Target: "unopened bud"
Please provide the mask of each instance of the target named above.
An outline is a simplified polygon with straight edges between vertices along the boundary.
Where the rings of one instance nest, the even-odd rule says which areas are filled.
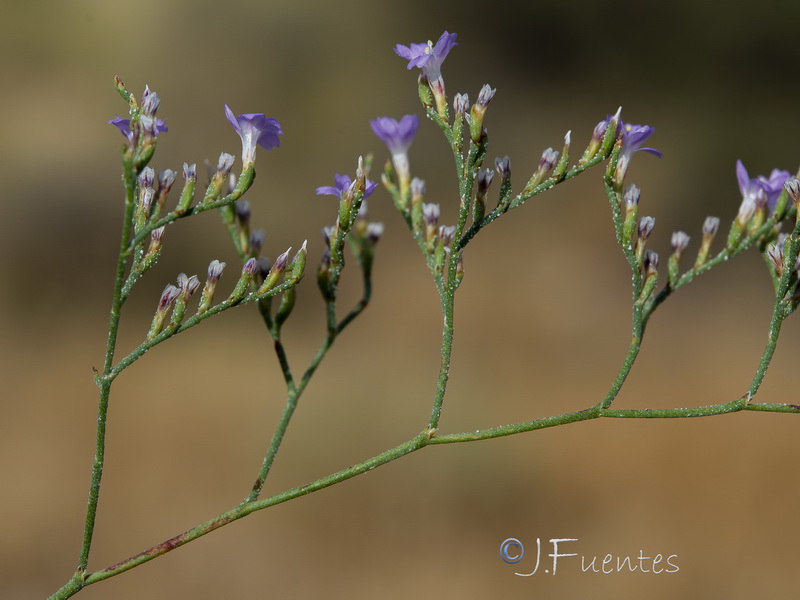
[[[440,214],[439,204],[424,203],[422,206],[422,213],[426,228],[425,229],[424,237],[428,244],[429,249],[432,249],[436,232],[436,228]]]
[[[658,254],[649,250],[645,252],[643,259],[643,267],[645,275],[645,279],[640,296],[640,300],[645,300],[650,297],[654,290],[658,279],[658,274],[657,270],[659,259]]]
[[[231,170],[233,166],[235,159],[236,158],[232,155],[224,152],[220,154],[217,165],[217,172],[222,174],[225,177],[227,177]]]
[[[257,256],[260,252],[266,239],[266,233],[264,229],[258,229],[251,232],[248,241],[249,254],[253,256]]]
[[[669,285],[673,286],[678,282],[679,268],[679,264],[683,251],[687,248],[690,238],[684,231],[677,231],[672,234],[671,243],[672,253],[668,260],[667,272]]]
[[[473,204],[472,214],[474,222],[479,222],[484,218],[486,209],[486,200],[489,188],[493,179],[494,171],[487,169],[479,170],[476,179],[477,184],[477,188],[475,200]]]
[[[483,130],[483,122],[485,113],[488,106],[495,94],[496,90],[492,88],[487,84],[482,87],[479,93],[477,101],[472,107],[470,115],[470,135],[473,142],[476,143],[480,142]]]
[[[218,260],[214,260],[209,264],[207,278],[202,292],[198,310],[198,314],[203,314],[211,307],[218,282],[226,265],[227,264]]]
[[[655,218],[648,216],[644,216],[640,221],[638,229],[638,238],[645,240],[649,237],[653,230],[655,225]]]
[[[415,176],[411,181],[412,203],[416,203],[421,201],[425,193],[425,181]]]
[[[180,290],[172,284],[168,284],[163,291],[159,301],[157,309],[147,335],[147,340],[151,340],[162,331],[165,319],[170,308],[180,295]]]
[[[379,222],[369,222],[367,226],[366,234],[368,242],[373,245],[377,243],[380,239],[384,231],[384,227],[383,223]]]
[[[791,178],[784,183],[784,188],[795,203],[796,204],[800,204],[800,181],[795,178]]]
[[[151,117],[155,116],[159,106],[160,100],[155,92],[152,92],[147,85],[142,96],[141,110],[142,114]]]
[[[304,240],[303,244],[294,257],[291,264],[291,279],[296,282],[302,278],[306,264],[307,252],[307,240]]]
[[[782,245],[776,243],[772,243],[767,247],[766,254],[773,266],[777,277],[781,277],[783,270],[783,266],[784,258]]]
[[[511,167],[510,160],[509,156],[506,156],[502,158],[495,158],[495,169],[500,176],[503,177],[510,175],[511,171]]]
[[[245,199],[240,199],[235,202],[234,206],[237,219],[241,225],[248,224],[251,216],[251,206],[249,201]]]
[[[639,264],[642,264],[644,254],[647,240],[654,228],[655,220],[653,217],[645,216],[640,219],[637,234],[637,239],[635,247],[635,253]]]
[[[152,231],[150,235],[150,243],[148,249],[143,258],[142,263],[142,272],[152,267],[159,257],[162,244],[162,240],[165,228],[165,225]]]
[[[171,188],[174,183],[176,176],[176,172],[170,169],[163,170],[159,174],[159,194],[163,193],[165,194],[169,192]]]
[[[185,273],[180,273],[177,279],[178,287],[180,289],[182,298],[187,301],[195,292],[199,287],[200,283],[196,275],[189,277],[187,277]]]
[[[258,262],[256,258],[250,258],[244,265],[240,277],[231,294],[228,301],[237,302],[243,298],[247,290],[254,278],[258,266]]]
[[[318,287],[323,298],[327,302],[333,301],[333,292],[330,285],[330,275],[331,257],[329,249],[327,247],[323,253],[317,273],[317,281]]]
[[[691,238],[684,231],[677,231],[672,234],[671,241],[671,246],[673,254],[680,260],[682,253],[687,247]]]
[[[640,195],[640,191],[638,187],[634,185],[630,185],[626,190],[623,199],[625,211],[625,215],[623,223],[623,239],[627,244],[632,240],[633,234],[636,227],[638,215],[638,206]]]
[[[551,148],[547,148],[542,154],[538,167],[526,185],[523,191],[523,196],[533,191],[538,185],[544,181],[547,175],[556,163],[559,153]]]
[[[278,257],[277,257],[264,282],[259,288],[257,293],[260,295],[265,293],[272,289],[276,284],[288,265],[290,248]]]
[[[587,147],[582,156],[579,160],[578,164],[582,166],[594,158],[601,146],[608,126],[608,120],[602,120],[594,128],[592,137]]]
[[[461,119],[469,109],[469,99],[467,94],[459,94],[461,93],[455,95],[453,103],[454,110],[456,119]]]
[[[464,273],[464,263],[463,254],[460,254],[457,260],[455,275],[455,283],[457,289],[463,279]]]
[[[189,165],[184,162],[183,171],[184,185],[176,211],[179,215],[185,213],[190,207],[193,200],[196,181],[196,164]]]
[[[141,172],[138,177],[138,182],[140,190],[143,188],[152,188],[155,180],[155,176],[154,169],[148,166],[144,168]]]
[[[710,216],[705,219],[702,228],[703,238],[701,244],[695,263],[695,268],[703,265],[707,260],[709,255],[711,244],[719,228],[720,220],[718,217]]]
[[[441,241],[444,246],[449,248],[452,244],[456,228],[455,226],[443,226],[445,225],[439,227],[438,232],[438,237]]]
[[[644,258],[643,265],[645,272],[646,277],[648,278],[656,274],[657,274],[658,263],[659,261],[659,255],[655,252],[648,249],[645,253]]]

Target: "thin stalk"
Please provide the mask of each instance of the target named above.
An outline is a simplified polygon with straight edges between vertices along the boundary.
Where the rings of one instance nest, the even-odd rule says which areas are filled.
[[[95,455],[93,463],[84,533],[78,565],[78,571],[85,573],[87,567],[92,541],[104,464],[106,426],[111,384],[111,380],[107,379],[112,370],[122,306],[122,290],[125,280],[125,270],[127,262],[126,250],[131,233],[135,202],[136,174],[131,157],[123,159],[123,167],[125,194],[125,203],[120,240],[120,250],[118,255],[109,326],[103,372],[104,379],[100,381],[100,393],[97,422]]]
[[[299,384],[295,383],[290,371],[288,361],[279,338],[275,338],[275,347],[287,385],[287,398],[281,416],[273,434],[271,441],[263,460],[262,465],[248,497],[247,502],[253,502],[259,497],[298,403],[299,399],[317,367],[323,359],[337,337],[366,307],[370,301],[372,289],[371,280],[364,272],[362,297],[354,307],[335,327],[333,332],[329,332],[325,339],[311,361]],[[265,318],[265,322],[269,325],[270,319]],[[262,317],[266,314],[262,310]],[[260,310],[263,305],[259,304]]]
[[[452,350],[454,330],[453,322],[455,286],[449,281],[441,298],[441,303],[443,319],[443,324],[441,350],[441,360],[436,389],[429,425],[429,429],[434,432],[438,427],[449,374]],[[454,268],[450,271],[455,272]]]

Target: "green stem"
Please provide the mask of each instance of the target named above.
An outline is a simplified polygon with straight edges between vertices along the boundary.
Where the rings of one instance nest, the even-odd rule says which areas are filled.
[[[74,576],[68,583],[52,596],[49,600],[62,600],[72,596],[85,586],[93,584],[124,572],[186,544],[249,514],[326,488],[372,470],[430,445],[460,443],[497,438],[562,425],[601,418],[631,418],[655,419],[704,417],[737,412],[745,410],[752,411],[800,414],[800,406],[789,404],[770,404],[748,403],[746,396],[729,402],[692,408],[650,409],[603,409],[596,406],[582,410],[511,425],[474,431],[434,436],[427,430],[399,445],[362,462],[302,486],[293,488],[265,499],[245,502],[199,525],[116,564],[90,574],[82,583]]]
[[[452,277],[449,281],[441,298],[441,304],[443,319],[443,324],[441,350],[441,360],[436,389],[429,425],[429,430],[434,431],[438,428],[449,374],[454,332],[454,307],[455,285],[451,283]],[[453,273],[456,269],[450,269]]]
[[[85,573],[88,563],[95,523],[104,463],[106,427],[111,381],[108,377],[112,369],[122,305],[122,290],[125,280],[125,270],[127,262],[127,256],[125,252],[131,232],[135,203],[136,175],[132,160],[126,157],[123,161],[123,176],[125,191],[125,202],[122,227],[115,279],[106,350],[103,371],[103,378],[100,382],[100,395],[97,420],[95,457],[93,462],[85,526],[78,566],[78,572]]]
[[[267,451],[262,462],[261,468],[250,492],[247,501],[252,502],[258,498],[262,490],[289,425],[300,397],[315,371],[339,334],[364,310],[370,301],[372,288],[370,279],[365,272],[363,280],[363,291],[362,298],[341,322],[330,331],[311,361],[300,382],[296,385],[289,369],[288,361],[281,342],[279,338],[275,339],[275,347],[287,385],[287,399]],[[269,319],[265,318],[265,322],[269,323]],[[262,317],[266,314],[262,310]]]

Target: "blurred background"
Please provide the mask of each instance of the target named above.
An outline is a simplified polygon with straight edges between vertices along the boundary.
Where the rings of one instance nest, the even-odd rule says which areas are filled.
[[[0,598],[45,598],[67,580],[76,565],[93,450],[97,395],[90,370],[102,364],[121,209],[118,131],[105,122],[127,108],[111,87],[116,74],[139,96],[146,83],[159,94],[169,133],[160,136],[154,168],[175,168],[241,148],[222,111],[263,112],[280,120],[285,132],[279,150],[258,153],[258,179],[250,194],[254,226],[267,229],[266,255],[273,256],[309,237],[310,266],[316,265],[323,246],[318,230],[335,219],[335,200],[314,195],[314,187],[333,184],[333,173],[354,173],[357,155],[373,151],[380,166],[388,154],[369,129],[370,118],[420,113],[415,76],[392,50],[394,44],[435,40],[446,29],[460,36],[443,69],[448,93],[467,92],[473,101],[484,82],[498,89],[485,121],[491,135],[490,157],[511,155],[517,186],[522,185],[547,146],[559,147],[568,129],[578,156],[597,122],[622,104],[625,121],[657,126],[652,143],[665,157],[637,154],[627,178],[642,188],[640,212],[657,218],[651,245],[666,259],[672,230],[691,234],[690,261],[706,215],[718,215],[725,231],[740,202],[733,166],[741,158],[753,175],[798,167],[797,2],[735,2],[529,1],[390,4],[353,0],[335,3],[274,1],[72,1],[3,2],[0,21],[3,217],[0,221],[0,329],[2,337]],[[164,557],[81,592],[80,598],[404,598],[422,593],[439,597],[747,598],[793,596],[798,586],[798,420],[788,415],[738,414],[687,421],[595,421],[474,444],[428,448],[354,480],[249,517]],[[452,432],[510,423],[590,406],[605,395],[629,344],[629,272],[615,241],[598,169],[531,202],[492,225],[470,246],[458,302],[456,344],[441,430]],[[163,345],[133,366],[115,384],[110,410],[106,469],[90,568],[101,569],[208,519],[241,501],[253,481],[284,399],[280,373],[253,306],[228,313]],[[427,422],[436,376],[441,316],[424,262],[381,189],[370,200],[371,217],[387,226],[376,260],[374,302],[337,343],[304,395],[265,490],[278,493],[363,460],[416,434]],[[638,363],[617,402],[619,407],[692,406],[733,400],[746,390],[763,348],[772,306],[771,284],[761,258],[750,252],[702,277],[659,309],[651,322]],[[117,352],[121,358],[142,339],[162,288],[180,272],[202,274],[214,257],[229,262],[229,286],[237,262],[215,213],[169,227],[161,261],[136,289],[127,306]],[[579,538],[568,550],[586,556],[677,555],[675,574],[582,573],[576,558],[559,564],[558,576],[515,577],[532,569],[537,539]],[[411,150],[412,172],[427,181],[428,200],[441,203],[444,223],[455,219],[456,188],[446,146],[436,128],[425,121]],[[284,334],[295,371],[303,369],[324,334],[322,303],[310,277]],[[787,320],[777,354],[758,399],[795,402],[800,323]],[[498,545],[509,536],[521,539],[529,553],[516,567],[501,562]],[[343,285],[344,304],[360,294],[354,271]]]

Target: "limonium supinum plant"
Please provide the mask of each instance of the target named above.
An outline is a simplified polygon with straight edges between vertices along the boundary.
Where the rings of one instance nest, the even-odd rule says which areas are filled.
[[[96,443],[84,532],[75,573],[51,598],[69,598],[87,586],[132,569],[252,513],[334,485],[426,447],[488,439],[599,418],[638,418],[661,419],[709,416],[740,411],[799,413],[800,405],[754,401],[774,353],[783,322],[800,304],[798,277],[800,182],[781,169],[752,179],[741,161],[735,166],[742,201],[726,235],[718,236],[721,219],[710,215],[702,225],[696,252],[689,255],[690,235],[680,230],[671,234],[671,253],[665,262],[647,247],[656,220],[640,214],[640,189],[625,179],[631,162],[639,151],[660,156],[660,151],[645,147],[655,128],[625,123],[620,109],[597,124],[580,156],[573,156],[571,133],[567,131],[561,149],[546,148],[534,172],[514,185],[510,157],[487,159],[488,134],[484,122],[496,89],[484,84],[473,103],[461,92],[449,100],[441,65],[456,45],[456,34],[444,32],[437,42],[396,46],[395,52],[419,72],[417,90],[425,117],[441,130],[453,157],[459,196],[446,200],[459,207],[456,223],[440,223],[440,205],[425,201],[425,182],[413,176],[409,152],[420,123],[417,115],[378,118],[369,123],[390,154],[379,178],[427,265],[439,296],[443,321],[439,375],[433,384],[430,416],[419,415],[421,428],[406,441],[375,456],[307,484],[262,498],[261,494],[299,400],[335,340],[370,303],[374,255],[385,226],[368,220],[366,198],[380,195],[370,177],[371,158],[358,158],[353,174],[337,174],[315,192],[337,197],[339,209],[323,232],[315,278],[324,304],[324,328],[320,347],[303,370],[293,363],[283,345],[283,325],[291,317],[299,284],[306,272],[309,247],[305,241],[269,260],[261,252],[266,240],[263,230],[251,229],[251,206],[243,197],[254,183],[257,146],[270,151],[280,146],[281,124],[261,113],[236,114],[226,105],[223,112],[243,145],[238,169],[235,156],[222,152],[215,166],[209,165],[207,183],[199,185],[196,164],[183,164],[181,191],[172,192],[179,174],[169,169],[157,173],[151,166],[158,141],[169,129],[157,114],[161,100],[147,87],[138,101],[117,77],[115,87],[129,107],[129,117],[110,120],[124,136],[121,155],[124,193],[121,236],[111,304],[109,332],[102,371],[94,373],[100,396]],[[472,240],[486,227],[532,198],[597,166],[610,207],[615,237],[631,272],[632,328],[631,343],[608,393],[581,410],[523,422],[464,432],[444,432],[441,427],[454,335],[454,300],[465,273],[465,253]],[[233,308],[254,304],[273,344],[286,389],[285,404],[254,481],[245,484],[243,501],[215,517],[113,565],[90,572],[88,566],[103,474],[106,425],[112,385],[127,367],[170,338]],[[621,409],[612,406],[638,355],[649,320],[662,303],[705,272],[751,248],[763,255],[775,292],[766,345],[748,390],[725,403],[696,407]],[[203,277],[179,273],[156,300],[154,317],[140,344],[120,359],[117,353],[117,334],[123,310],[136,284],[153,267],[169,241],[169,229],[175,222],[216,210],[242,263],[233,267],[213,259]],[[346,246],[355,258],[364,294],[353,306],[340,307],[337,289],[346,265]]]

